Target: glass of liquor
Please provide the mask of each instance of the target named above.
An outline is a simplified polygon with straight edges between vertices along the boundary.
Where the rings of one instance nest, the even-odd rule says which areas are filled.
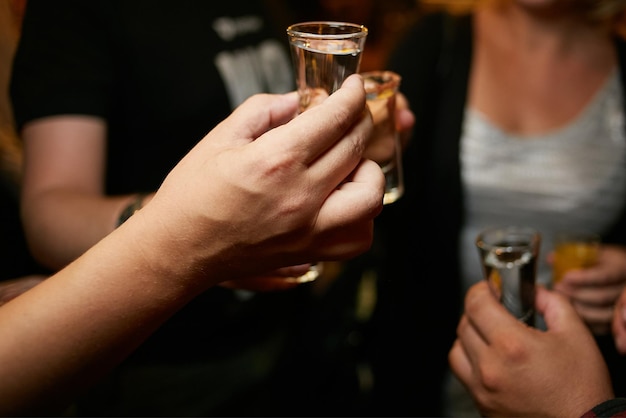
[[[553,284],[559,283],[567,271],[575,269],[587,268],[596,264],[601,241],[599,235],[580,231],[563,231],[555,234],[555,242],[553,266]]]
[[[296,79],[297,88],[300,98],[300,113],[337,90],[348,76],[358,72],[368,30],[365,26],[351,23],[327,21],[313,21],[294,24],[288,27],[287,31]]]
[[[300,113],[320,102],[340,88],[347,77],[359,71],[361,57],[368,31],[365,26],[352,23],[328,21],[311,21],[291,25],[287,28],[287,32],[300,101],[299,111]],[[307,273],[299,277],[298,281],[305,282],[317,279],[322,272],[322,263],[317,263],[312,265]]]
[[[492,290],[506,308],[510,312],[520,320],[531,326],[535,326],[535,289],[537,265],[541,236],[536,230],[526,227],[507,226],[505,227],[488,229],[480,233],[475,241],[478,249],[484,277],[489,283]]]
[[[383,204],[390,204],[399,199],[404,194],[404,186],[402,164],[402,147],[395,123],[396,95],[402,78],[397,73],[390,71],[372,71],[370,72],[362,73],[368,106],[372,115],[374,124],[374,131],[372,135],[372,141],[368,146],[365,157],[378,162],[385,176],[386,183]]]

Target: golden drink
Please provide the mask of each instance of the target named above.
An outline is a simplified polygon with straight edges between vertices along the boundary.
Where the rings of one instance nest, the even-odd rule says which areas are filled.
[[[569,241],[557,241],[554,257],[553,268],[553,283],[557,283],[561,281],[565,273],[570,270],[591,267],[597,262],[599,247],[599,241],[594,238],[589,240]]]
[[[401,80],[399,75],[390,71],[374,71],[361,74],[363,75],[368,107],[373,117],[374,129],[371,142],[367,148],[365,157],[378,162],[385,176],[386,183],[383,204],[387,205],[396,201],[404,194],[404,187],[402,161],[402,146],[395,124],[396,96]]]

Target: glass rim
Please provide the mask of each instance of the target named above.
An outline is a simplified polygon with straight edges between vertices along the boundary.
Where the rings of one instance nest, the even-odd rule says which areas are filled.
[[[359,73],[364,81],[364,86],[368,100],[373,99],[378,99],[380,94],[391,91],[396,94],[400,86],[402,78],[399,74],[389,70],[375,70]],[[390,97],[385,94],[385,98]]]
[[[367,36],[368,32],[366,25],[340,21],[306,21],[304,22],[297,23],[290,25],[287,29],[287,33],[291,36],[305,37],[317,39],[332,39],[359,38]],[[301,29],[308,26],[315,27],[320,27],[325,26],[339,29],[344,28],[349,28],[353,30],[345,33],[334,33],[324,34],[304,31]]]
[[[496,227],[488,228],[480,232],[476,238],[475,243],[478,248],[489,251],[499,248],[506,252],[512,252],[529,246],[537,247],[541,241],[541,235],[539,231],[531,227],[511,226],[505,226],[501,227]],[[521,245],[511,245],[510,243],[506,245],[499,245],[485,240],[488,235],[494,235],[501,238],[510,232],[529,237],[531,241],[527,244]]]
[[[399,86],[402,80],[402,76],[394,71],[388,70],[372,70],[370,71],[362,72],[358,73],[367,81],[371,81],[374,85],[375,84],[379,86],[385,84],[396,84]]]

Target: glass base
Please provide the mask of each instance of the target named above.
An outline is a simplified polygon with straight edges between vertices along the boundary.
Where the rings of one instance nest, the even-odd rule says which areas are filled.
[[[300,276],[291,279],[288,281],[292,281],[296,283],[304,283],[311,282],[315,280],[319,277],[322,272],[323,268],[322,267],[322,263],[317,263],[310,266],[309,270],[304,274]]]

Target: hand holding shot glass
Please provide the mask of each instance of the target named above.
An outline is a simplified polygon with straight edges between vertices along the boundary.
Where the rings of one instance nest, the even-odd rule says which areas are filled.
[[[553,284],[560,283],[566,272],[571,270],[591,267],[597,263],[598,254],[600,246],[600,237],[596,234],[574,231],[557,233],[555,237],[555,243],[553,265]]]
[[[365,26],[351,23],[327,21],[312,21],[294,24],[288,27],[287,31],[300,101],[299,113],[301,113],[335,92],[340,87],[347,77],[359,71],[361,57],[368,31]],[[301,276],[297,280],[302,283],[316,280],[321,273],[322,264],[318,263],[312,265],[307,273]]]
[[[289,26],[287,30],[296,79],[296,83],[300,99],[300,113],[308,108],[336,91],[348,76],[358,72],[368,30],[365,26],[351,23],[326,21],[314,21],[299,23]]]
[[[509,312],[522,321],[531,326],[535,324],[535,293],[537,262],[541,239],[540,234],[532,228],[511,226],[498,228],[488,229],[480,233],[476,240],[484,277],[488,282],[492,290]]]
[[[386,183],[383,204],[387,205],[396,201],[403,195],[404,191],[402,164],[402,147],[399,134],[397,130],[395,121],[396,101],[396,95],[400,86],[401,78],[398,74],[390,71],[372,71],[361,74],[364,80],[368,107],[373,117],[374,129],[371,142],[368,146],[365,157],[373,160],[379,163],[385,176]]]

